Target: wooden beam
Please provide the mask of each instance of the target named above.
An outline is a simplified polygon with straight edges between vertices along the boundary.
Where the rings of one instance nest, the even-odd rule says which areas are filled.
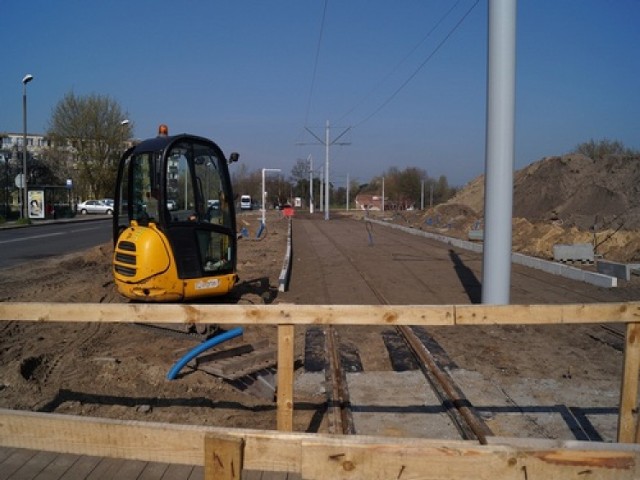
[[[637,434],[638,430],[638,387],[640,371],[640,323],[629,323],[626,327],[626,333],[624,353],[624,359],[622,380],[620,402],[620,410],[618,420],[618,442],[625,443],[638,442]]]
[[[482,445],[472,441],[439,440],[415,438],[394,438],[363,436],[336,436],[320,434],[292,433],[112,420],[44,413],[22,412],[0,409],[0,446],[24,448],[58,452],[195,465],[205,465],[217,456],[223,467],[223,475],[214,478],[235,479],[242,469],[271,472],[292,472],[307,480],[333,478],[366,479],[431,479],[460,480],[466,479],[517,480],[537,478],[591,478],[603,480],[628,480],[640,478],[640,445],[593,442],[562,442],[531,439],[493,439],[494,444]]]
[[[278,330],[277,381],[277,427],[279,431],[285,431],[289,432],[293,430],[293,384],[294,362],[294,325],[279,325]]]
[[[242,465],[244,442],[243,438],[226,435],[220,435],[206,434],[204,445],[204,480],[240,480],[243,466]]]
[[[432,325],[533,324],[618,323],[640,322],[640,302],[549,305],[507,305],[503,306],[483,305],[393,305],[389,306],[347,305],[293,305],[287,304],[253,305],[134,304],[56,303],[0,302],[0,321],[36,321],[126,323],[165,323],[238,325],[266,324],[275,325],[280,324],[303,325],[310,324],[361,325]]]
[[[548,305],[455,305],[455,321],[456,325],[511,324],[572,324],[640,322],[640,302],[622,303],[572,304]]]

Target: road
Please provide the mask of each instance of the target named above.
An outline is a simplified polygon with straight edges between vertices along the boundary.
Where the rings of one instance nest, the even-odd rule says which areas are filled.
[[[111,239],[112,230],[111,216],[98,218],[94,217],[83,218],[77,222],[55,222],[27,227],[8,229],[0,229],[0,269],[15,266],[36,259],[42,259],[66,254],[83,250],[107,242]]]

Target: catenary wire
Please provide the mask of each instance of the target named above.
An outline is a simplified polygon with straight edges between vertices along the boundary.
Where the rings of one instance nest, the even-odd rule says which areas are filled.
[[[390,78],[392,74],[396,72],[408,59],[433,33],[451,13],[455,10],[462,0],[457,0],[452,6],[434,25],[410,51],[383,77],[363,96],[359,102],[358,102],[350,109],[346,113],[339,118],[338,123],[343,120],[366,101],[370,98],[373,93],[380,88],[380,86]]]
[[[396,97],[406,86],[424,67],[434,56],[460,26],[480,1],[476,0],[461,18],[427,57],[405,81],[381,104],[370,114],[358,123],[353,126],[355,128],[360,126],[369,120],[378,113]]]
[[[308,119],[310,111],[314,88],[318,65],[319,57],[323,34],[327,8],[328,0],[325,0],[324,5],[320,28],[315,57],[312,77],[308,99],[304,125],[308,125]]]

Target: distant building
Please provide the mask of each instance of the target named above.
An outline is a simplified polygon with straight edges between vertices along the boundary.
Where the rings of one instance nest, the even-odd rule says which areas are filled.
[[[1,142],[0,149],[5,150],[12,150],[16,149],[21,151],[23,147],[24,136],[23,133],[17,133],[7,132],[5,133],[0,133],[0,140]],[[51,142],[45,135],[39,134],[27,134],[26,138],[27,142],[27,150],[34,155],[40,153],[43,149],[51,146]]]
[[[362,210],[379,211],[386,210],[384,211],[393,210],[410,210],[414,208],[414,203],[409,200],[401,202],[396,201],[392,201],[385,197],[384,202],[382,195],[358,194],[355,199],[356,209]]]
[[[362,194],[357,194],[355,201],[356,205],[356,209],[363,210],[382,211],[383,205],[382,196],[378,195]]]

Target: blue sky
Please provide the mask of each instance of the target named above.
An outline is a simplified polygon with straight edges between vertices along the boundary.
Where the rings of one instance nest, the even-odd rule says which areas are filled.
[[[446,175],[451,185],[463,185],[483,172],[485,159],[487,0],[341,0],[323,0],[183,1],[3,0],[0,40],[4,52],[0,80],[0,131],[22,132],[22,77],[28,73],[35,75],[28,88],[28,131],[46,133],[53,108],[67,93],[107,95],[118,102],[134,124],[137,139],[156,135],[157,124],[168,123],[171,133],[190,132],[214,139],[227,154],[235,150],[250,169],[279,168],[288,175],[296,161],[312,155],[315,167],[324,162],[324,150],[306,128],[323,138],[326,121],[331,123],[331,139],[350,128],[341,139],[349,144],[331,148],[331,178],[338,186],[348,175],[363,184],[391,167],[419,167],[433,177]],[[567,153],[584,140],[608,138],[640,150],[640,0],[519,0],[517,42],[516,169],[545,157]]]

